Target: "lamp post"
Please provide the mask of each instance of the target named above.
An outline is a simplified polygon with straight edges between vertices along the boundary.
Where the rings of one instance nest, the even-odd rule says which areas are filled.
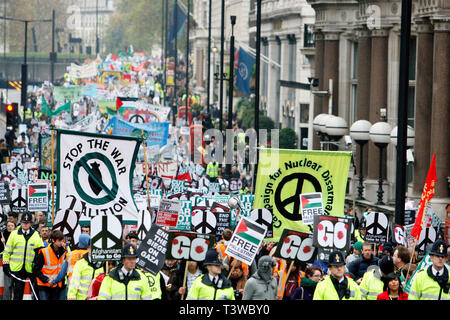
[[[392,130],[391,125],[386,122],[378,122],[374,123],[370,129],[369,134],[370,138],[379,149],[379,174],[377,196],[377,200],[376,205],[384,205],[383,198],[383,194],[384,192],[382,188],[382,184],[383,180],[382,175],[383,155],[383,151],[387,146],[390,142],[390,134]]]
[[[372,125],[369,121],[365,120],[359,120],[354,122],[350,128],[350,135],[353,140],[360,146],[360,150],[359,173],[359,178],[358,195],[357,200],[364,200],[363,193],[364,188],[363,183],[363,148],[365,144],[369,141],[370,137],[369,132]]]
[[[329,143],[328,141],[329,146],[328,150],[333,149],[330,145],[334,145],[334,149],[338,150],[338,141],[347,133],[348,129],[347,123],[346,120],[341,117],[330,115],[326,118],[324,130],[325,132],[329,138]]]
[[[207,109],[208,117],[212,118],[211,117],[210,110],[210,101],[211,81],[211,65],[210,67],[211,61],[210,62],[211,54],[211,27],[212,7],[212,0],[209,0],[209,6],[208,27],[208,44],[207,75]]]
[[[320,133],[321,140],[320,144],[321,146],[321,150],[323,150],[324,143],[325,144],[326,144],[329,137],[328,136],[326,132],[326,122],[330,116],[331,117],[333,116],[329,114],[324,114],[323,116],[319,118],[318,125],[318,130]]]
[[[236,16],[230,16],[232,32],[230,39],[230,63],[229,68],[230,66],[229,83],[229,88],[228,111],[228,120],[227,129],[232,131],[233,125],[232,127],[233,113],[233,102],[234,80],[234,40],[235,42],[234,35],[234,27],[236,23]],[[231,172],[231,163],[226,163],[226,176],[230,178]],[[233,153],[233,140],[227,142],[227,151]],[[232,159],[227,159],[232,161]]]

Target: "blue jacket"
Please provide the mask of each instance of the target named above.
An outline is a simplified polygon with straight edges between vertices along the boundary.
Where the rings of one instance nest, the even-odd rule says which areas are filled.
[[[362,277],[367,270],[369,266],[374,265],[378,265],[379,258],[375,256],[372,254],[370,259],[366,260],[361,256],[357,259],[353,261],[347,266],[348,272],[354,280],[356,280]]]

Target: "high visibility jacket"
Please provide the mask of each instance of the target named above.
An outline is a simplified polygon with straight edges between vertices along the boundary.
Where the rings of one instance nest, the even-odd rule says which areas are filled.
[[[278,284],[277,287],[277,296],[283,297],[285,289],[285,287],[287,279],[287,264],[286,260],[277,258],[277,259],[279,263],[278,267],[274,267],[274,272],[277,279]]]
[[[364,300],[377,300],[377,296],[381,293],[383,292],[384,284],[383,282],[378,276],[375,272],[377,270],[373,269],[364,274],[363,278],[360,284],[361,298]]]
[[[327,275],[324,279],[317,284],[316,288],[314,293],[313,300],[339,300],[339,296],[330,277],[332,275]],[[348,283],[349,295],[348,299],[344,296],[341,300],[361,300],[361,296],[358,284],[353,280],[351,278],[347,278]]]
[[[88,292],[89,287],[93,279],[105,272],[104,266],[97,268],[89,261],[86,253],[81,259],[77,261],[74,267],[71,279],[69,283],[67,295],[67,299],[86,300]]]
[[[364,240],[361,235],[359,230],[357,229],[355,229],[354,234],[355,240],[356,242],[361,241],[359,242],[364,242]]]
[[[222,258],[222,262],[223,261],[229,256],[225,253],[226,249],[226,245],[223,243],[218,243],[216,246],[216,250]],[[242,262],[241,261],[241,266],[244,274],[247,276],[248,276],[249,272],[248,265]],[[235,259],[230,257],[228,257],[230,266],[231,264],[231,262]],[[230,269],[231,271],[231,266]]]
[[[215,165],[213,162],[209,162],[211,163],[208,163],[206,171],[206,175],[211,178],[217,178],[218,176],[218,164],[216,161]]]
[[[159,271],[155,277],[151,272],[142,271],[143,273],[146,277],[148,281],[150,289],[150,300],[161,299],[162,295],[161,284],[160,286],[161,280],[161,273],[160,275]]]
[[[39,286],[54,287],[50,282],[57,276],[64,262],[66,251],[58,258],[55,253],[52,246],[50,245],[46,247],[39,250],[39,254],[42,253],[44,258],[44,264],[41,270],[42,274],[43,274],[49,278],[49,282],[45,283],[38,278],[36,279]],[[62,287],[62,282],[59,282],[56,286]]]
[[[408,300],[450,300],[450,291],[445,292],[441,288],[437,281],[430,277],[427,270],[433,266],[430,266],[418,272],[414,277],[409,293]],[[450,285],[450,278],[447,282],[447,289]]]
[[[130,277],[124,276],[121,270],[122,266],[120,263],[119,266],[115,268],[103,279],[99,293],[98,300],[150,300],[151,296],[150,289],[146,276],[141,271],[134,269]]]
[[[42,239],[37,231],[33,230],[30,230],[31,234],[25,238],[23,231],[20,226],[19,228],[12,231],[5,246],[3,254],[3,264],[9,264],[10,271],[17,272],[21,270],[24,265],[25,269],[28,273],[32,273],[32,268],[33,262],[35,255],[35,249],[39,248],[44,246]]]
[[[67,253],[67,258],[68,266],[67,275],[70,282],[75,264],[89,251],[86,249],[76,249]]]
[[[235,300],[234,290],[230,281],[221,275],[217,285],[218,286],[214,286],[209,277],[208,274],[204,274],[196,278],[191,288],[188,293],[186,300]]]
[[[27,108],[27,109],[24,116],[26,120],[27,119],[31,119],[32,115],[32,112],[30,108]]]

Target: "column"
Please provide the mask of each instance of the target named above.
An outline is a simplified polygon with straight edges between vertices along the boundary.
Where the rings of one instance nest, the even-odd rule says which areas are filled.
[[[357,77],[358,81],[357,88],[357,120],[369,120],[370,90],[371,55],[371,41],[370,32],[367,30],[357,31],[358,42],[357,71],[358,69]],[[363,176],[367,176],[368,169],[368,148],[366,143],[363,149]],[[356,159],[356,165],[359,173],[360,146],[357,147],[358,153]]]
[[[430,150],[431,122],[431,110],[433,90],[433,27],[429,22],[417,21],[417,51],[416,55],[417,59],[415,96],[415,130],[416,134],[415,139],[414,154],[415,156],[413,189],[415,195],[421,195],[428,171],[431,159]]]
[[[450,22],[437,21],[433,23],[434,25],[434,38],[433,42],[434,50],[433,73],[432,107],[431,116],[431,131],[430,140],[431,148],[430,161],[433,153],[436,153],[436,172],[438,180],[436,184],[435,198],[445,198],[449,197],[449,190],[447,178],[450,174],[450,135],[449,124],[450,120],[449,95],[449,78],[450,58],[449,53],[450,31]]]
[[[267,112],[269,117],[278,125],[279,119],[279,101],[277,101],[277,84],[279,71],[279,67],[271,63],[268,68],[268,81],[267,104]],[[278,48],[279,44],[277,39],[275,36],[271,36],[268,38],[269,48],[269,59],[278,63],[279,59],[279,53]]]
[[[324,58],[323,52],[324,44],[324,37],[322,33],[318,32],[315,35],[315,53],[314,62],[315,68],[314,73],[314,77],[319,79],[319,90],[324,90],[323,70]],[[323,98],[318,96],[314,96],[314,117],[322,113],[322,102]],[[313,144],[313,150],[320,150],[320,142],[319,144],[320,139],[316,133],[314,133]]]
[[[280,72],[280,80],[289,80],[289,39],[284,34],[281,38],[281,52],[280,63],[281,67]],[[286,101],[288,98],[288,92],[289,88],[285,87],[279,87],[280,97],[280,101],[279,103],[281,116],[279,120],[282,127],[287,127],[287,123],[288,119],[283,112],[286,107]],[[278,127],[278,123],[275,123],[275,126]]]
[[[333,92],[332,99],[332,114],[338,116],[338,93],[339,59],[339,34],[335,33],[327,32],[324,37],[324,53],[323,82],[323,86],[324,90],[329,90],[329,80],[332,79],[333,81],[332,87]],[[329,109],[329,99],[325,97],[322,101],[322,113],[328,113]]]
[[[372,31],[371,46],[370,87],[369,120],[373,124],[380,121],[380,108],[387,108],[387,83],[388,55],[388,31],[385,29],[376,29]],[[369,141],[368,146],[368,152],[371,155],[368,160],[368,178],[377,180],[379,176],[379,148],[375,146],[373,142]],[[386,176],[386,152],[384,152],[382,173],[384,179]]]

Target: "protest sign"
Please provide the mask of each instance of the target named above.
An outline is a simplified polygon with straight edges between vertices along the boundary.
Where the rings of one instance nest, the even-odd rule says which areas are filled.
[[[322,215],[314,216],[313,246],[319,249],[318,254],[320,260],[328,260],[328,256],[332,251],[337,250],[344,252],[347,252],[350,248],[351,230],[351,223],[350,219],[346,218]]]
[[[273,217],[271,210],[267,209],[254,209],[248,217],[250,219],[261,225],[263,225],[267,228],[267,232],[266,233],[265,238],[272,238],[273,236],[273,222],[272,215]]]
[[[165,226],[175,228],[177,227],[178,215],[181,210],[181,202],[177,200],[167,199],[162,198],[160,202],[157,215],[156,224],[161,226]]]
[[[389,222],[387,217],[384,213],[371,211],[367,213],[366,218],[366,229],[365,240],[368,241],[380,244],[385,243],[387,240],[388,232],[388,228]]]
[[[317,254],[317,249],[313,245],[313,235],[309,233],[306,233],[294,230],[284,229],[282,235],[278,244],[274,255],[281,258],[289,261],[296,260],[303,262],[313,262]]]
[[[192,204],[190,200],[182,200],[181,203],[181,210],[178,216],[177,226],[177,230],[190,231],[191,229],[191,216]]]
[[[164,230],[156,224],[153,224],[147,234],[145,238],[141,243],[137,251],[138,258],[135,265],[146,270],[155,275],[163,268],[164,262],[166,258],[168,243],[169,233]]]
[[[48,209],[48,183],[40,183],[38,184],[29,184],[27,189],[28,191],[28,211],[42,211],[46,212]]]
[[[211,235],[207,235],[190,232],[169,232],[169,245],[166,258],[168,259],[185,260],[189,260],[193,261],[202,262],[205,258],[207,250],[214,247],[214,237]]]
[[[314,216],[323,214],[323,207],[322,192],[316,192],[312,193],[301,194],[300,197],[302,219],[303,225],[310,225],[314,223]]]
[[[6,181],[4,182],[0,182],[0,204],[7,204],[10,202],[11,198],[8,181],[7,183]]]
[[[258,224],[247,218],[243,217],[239,222],[236,228],[233,233],[232,237],[229,242],[224,253],[239,260],[249,265],[251,265],[264,238],[267,228],[264,226]]]
[[[22,213],[26,212],[27,208],[27,198],[26,200],[27,194],[27,190],[26,186],[23,186],[18,188],[12,189],[11,202],[11,211],[14,213]]]
[[[58,230],[62,231],[66,239],[68,245],[71,246],[75,245],[78,241],[79,236],[81,233],[81,226],[79,225],[80,213],[69,209],[63,210],[61,209],[56,212],[55,217],[53,223],[52,230]]]
[[[109,260],[120,261],[122,248],[122,224],[120,215],[104,215],[100,216],[96,216],[91,219],[91,256],[93,260],[100,261],[107,261]]]

